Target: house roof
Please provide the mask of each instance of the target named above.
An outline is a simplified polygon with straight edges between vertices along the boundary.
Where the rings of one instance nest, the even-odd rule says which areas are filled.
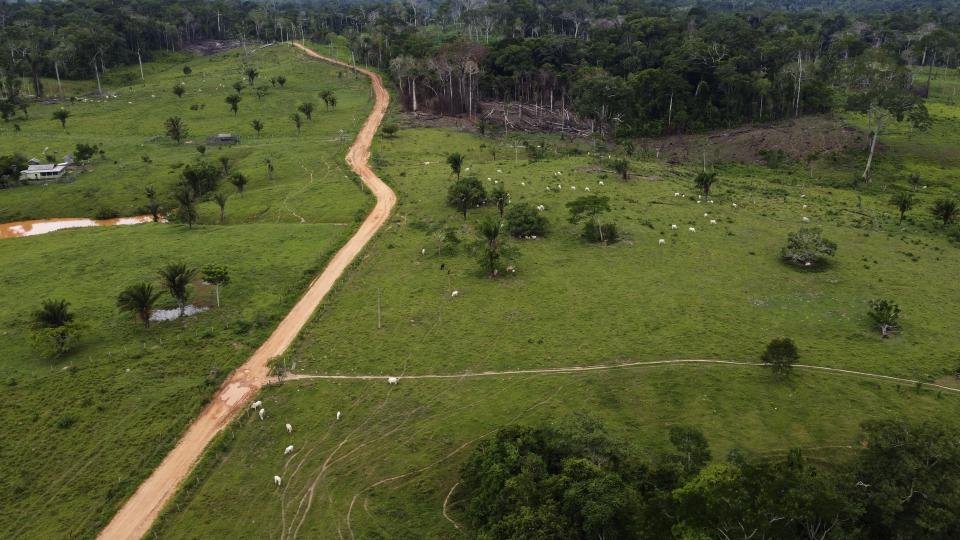
[[[40,164],[38,165],[29,165],[27,169],[22,172],[61,172],[66,168],[66,164]]]

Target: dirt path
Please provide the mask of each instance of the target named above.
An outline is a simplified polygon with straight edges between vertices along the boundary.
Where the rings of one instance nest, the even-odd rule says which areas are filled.
[[[209,443],[231,420],[245,409],[248,401],[268,381],[268,360],[284,353],[303,327],[309,320],[321,301],[350,264],[387,220],[396,201],[394,192],[367,167],[371,143],[387,109],[389,96],[378,75],[365,69],[355,68],[371,79],[376,100],[371,112],[346,156],[346,162],[361,178],[377,199],[376,205],[357,231],[334,256],[323,271],[310,285],[306,292],[269,337],[246,362],[230,375],[173,449],[123,506],[99,535],[100,539],[139,539],[145,535],[166,504],[172,498],[181,482],[186,478]],[[348,64],[318,54],[298,44],[293,44],[309,56],[352,69]]]
[[[730,361],[709,359],[673,359],[669,360],[647,361],[611,364],[498,371],[471,372],[455,374],[429,374],[400,376],[399,379],[454,379],[538,374],[566,374],[650,366],[684,364],[701,364],[762,367],[763,363]],[[913,385],[921,384],[925,387],[960,393],[960,388],[952,387],[930,382],[926,382],[880,374],[814,365],[794,364],[794,368],[857,376]],[[327,375],[297,374],[286,376],[285,381],[296,380],[326,379],[341,380],[379,380],[386,381],[388,375]]]

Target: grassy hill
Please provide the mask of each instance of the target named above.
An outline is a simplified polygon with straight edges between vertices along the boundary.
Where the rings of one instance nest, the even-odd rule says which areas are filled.
[[[146,84],[119,85],[125,70],[111,71],[104,90],[117,98],[86,97],[63,105],[72,112],[65,130],[50,117],[57,104],[31,106],[29,120],[18,119],[22,132],[13,135],[11,124],[1,126],[0,153],[40,154],[46,146],[60,158],[79,142],[102,144],[106,158],[96,157],[75,183],[0,190],[1,220],[49,216],[90,216],[103,206],[134,215],[145,204],[144,187],[154,184],[166,209],[181,166],[202,159],[218,164],[221,156],[251,180],[242,196],[225,180],[219,190],[230,194],[224,225],[217,225],[219,210],[211,200],[200,204],[201,225],[154,224],[64,231],[41,236],[0,240],[0,351],[0,379],[8,402],[0,423],[5,442],[0,449],[0,530],[6,538],[91,538],[166,453],[230,370],[242,362],[263,340],[373,203],[343,163],[343,153],[371,106],[368,83],[322,63],[308,60],[285,45],[259,49],[247,59],[270,89],[261,102],[245,87],[238,116],[223,102],[231,83],[241,79],[242,51],[148,65]],[[194,317],[143,327],[115,308],[118,292],[139,281],[158,282],[157,270],[174,261],[196,268],[215,263],[228,267],[233,280],[221,291],[222,307],[217,310],[212,288],[198,280],[193,281],[191,303],[212,309]],[[30,345],[30,315],[47,298],[66,298],[83,330],[77,348],[59,359],[45,358]],[[177,145],[161,135],[165,117],[183,116],[196,143]],[[197,141],[216,132],[239,133],[244,141],[239,146],[196,152]],[[299,136],[289,117],[305,100],[321,104]],[[326,111],[317,94],[322,89],[334,89],[339,99],[336,108]],[[257,117],[267,126],[258,139],[249,125]],[[282,74],[288,79],[284,88],[270,86],[269,79]],[[170,89],[179,80],[188,87],[180,99]],[[165,294],[160,307],[174,307],[174,300]],[[275,165],[271,179],[267,174],[266,157]],[[182,66],[191,65],[192,74],[185,77]]]

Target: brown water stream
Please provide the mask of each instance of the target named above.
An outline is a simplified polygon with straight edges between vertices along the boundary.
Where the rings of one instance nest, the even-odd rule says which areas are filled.
[[[153,221],[151,215],[136,216],[102,220],[97,220],[85,218],[56,218],[15,222],[0,224],[0,238],[24,237],[45,234],[65,229],[102,226],[127,225],[132,225],[145,223]]]

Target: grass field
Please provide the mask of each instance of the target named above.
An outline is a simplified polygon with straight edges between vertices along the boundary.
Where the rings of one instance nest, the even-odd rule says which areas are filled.
[[[285,73],[287,87],[272,89],[260,105],[246,88],[237,118],[230,113],[216,84],[240,79],[238,50],[189,61],[188,93],[180,100],[169,89],[183,78],[181,61],[147,65],[147,85],[115,86],[125,70],[112,70],[104,88],[120,98],[72,102],[66,131],[49,118],[54,105],[33,105],[19,135],[0,135],[0,153],[19,151],[31,155],[50,145],[61,156],[77,142],[104,143],[108,159],[95,158],[91,167],[72,184],[0,190],[0,215],[4,218],[89,215],[105,205],[127,214],[139,212],[144,186],[154,184],[165,199],[179,172],[170,166],[200,159],[193,145],[147,140],[160,132],[164,117],[181,114],[194,134],[240,132],[244,142],[236,147],[206,150],[209,161],[226,154],[251,180],[243,196],[230,196],[225,226],[216,225],[218,210],[211,201],[201,204],[201,224],[190,230],[184,226],[159,224],[77,230],[0,241],[0,351],[0,382],[9,401],[0,421],[4,442],[0,447],[0,536],[7,538],[81,538],[94,536],[136,486],[159,462],[229,371],[242,362],[265,338],[373,203],[343,164],[343,154],[370,106],[368,84],[279,45],[259,50],[250,59],[265,79]],[[232,282],[221,291],[222,308],[216,309],[212,288],[195,280],[192,303],[213,308],[195,317],[152,325],[148,331],[115,308],[117,293],[138,281],[158,282],[157,271],[166,263],[183,261],[193,267],[220,263],[230,270]],[[30,346],[29,317],[45,298],[66,298],[83,328],[78,348],[59,359],[44,358]],[[299,137],[289,116],[306,99],[322,105]],[[335,110],[325,111],[316,92],[322,88],[333,88],[340,100]],[[254,137],[248,121],[257,116],[267,125],[261,138]],[[263,161],[269,155],[276,167],[269,180]],[[190,111],[190,103],[206,103],[204,110]],[[173,307],[172,298],[164,295],[161,307]],[[150,165],[139,157],[149,153]]]
[[[687,358],[707,358],[755,362],[771,337],[790,336],[799,344],[802,362],[931,381],[952,373],[960,363],[955,323],[960,317],[960,284],[953,277],[960,253],[926,210],[935,198],[951,194],[952,184],[931,182],[902,226],[880,187],[853,190],[811,180],[801,167],[773,170],[758,166],[717,165],[720,179],[708,201],[697,202],[690,168],[634,159],[631,181],[617,180],[606,157],[550,153],[542,161],[515,160],[511,142],[438,129],[408,129],[377,143],[374,164],[400,197],[394,219],[319,312],[285,361],[301,373],[406,375],[441,374]],[[767,454],[798,446],[821,461],[843,459],[856,449],[860,421],[891,417],[956,424],[960,396],[922,387],[800,370],[785,384],[756,367],[671,365],[578,374],[430,380],[402,379],[395,390],[383,381],[294,381],[262,392],[269,419],[241,418],[212,449],[155,530],[159,537],[270,536],[388,538],[459,537],[440,509],[457,478],[457,468],[478,438],[510,422],[538,424],[584,413],[602,420],[610,430],[650,455],[664,448],[667,426],[684,422],[703,429],[718,460],[734,447]],[[467,221],[443,203],[451,177],[443,158],[449,151],[465,152],[469,169],[490,189],[504,181],[513,201],[545,205],[551,228],[544,239],[518,241],[517,275],[493,280],[482,276],[475,259],[462,245],[456,254],[437,255],[436,231],[454,229],[466,245],[480,216],[495,214],[494,207],[470,211]],[[604,248],[583,242],[564,205],[589,189],[609,198],[625,240]],[[804,226],[804,216],[839,245],[836,258],[823,271],[805,272],[782,264],[777,257],[788,233]],[[882,340],[866,316],[868,300],[891,297],[904,309],[902,334]],[[820,165],[829,176],[857,166],[841,156]],[[287,443],[297,448],[289,460],[282,455]],[[284,487],[276,490],[270,480],[282,474]],[[288,421],[296,427],[289,437],[282,427]]]

